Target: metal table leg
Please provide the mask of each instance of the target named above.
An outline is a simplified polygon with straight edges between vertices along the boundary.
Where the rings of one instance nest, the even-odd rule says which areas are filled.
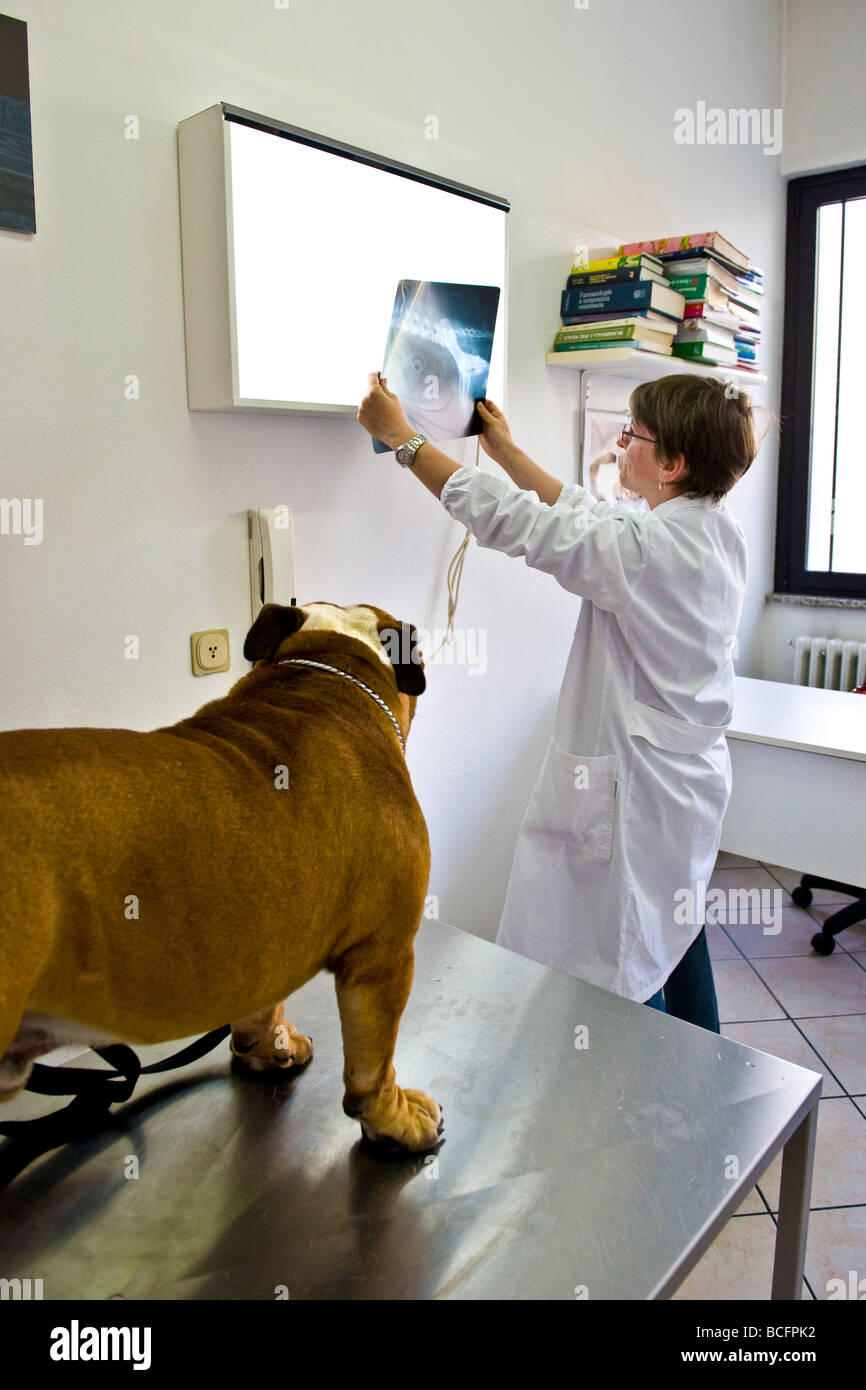
[[[783,1155],[771,1300],[800,1300],[803,1280],[812,1174],[820,1090],[813,1105],[784,1146]]]

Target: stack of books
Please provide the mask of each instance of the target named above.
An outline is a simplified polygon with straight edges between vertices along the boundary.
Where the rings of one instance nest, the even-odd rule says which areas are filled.
[[[672,354],[696,362],[721,367],[734,367],[747,372],[757,372],[760,341],[760,306],[764,288],[762,271],[750,263],[749,258],[718,233],[710,232],[623,245],[615,250],[618,255],[656,257],[669,285],[685,298],[684,319],[674,338]]]
[[[553,344],[553,353],[581,353],[580,364],[625,360],[637,353],[672,355],[675,336],[684,323],[685,298],[665,277],[663,260],[652,254],[606,251],[590,252],[588,263],[574,265],[561,298],[562,327]]]

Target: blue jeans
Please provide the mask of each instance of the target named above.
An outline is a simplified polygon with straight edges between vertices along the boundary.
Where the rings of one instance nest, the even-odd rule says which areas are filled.
[[[720,1034],[718,1007],[704,926],[701,931],[658,993],[644,1003],[649,1006],[715,1033]]]

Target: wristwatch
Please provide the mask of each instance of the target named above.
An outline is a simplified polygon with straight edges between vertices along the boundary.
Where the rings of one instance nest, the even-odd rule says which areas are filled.
[[[422,435],[416,435],[406,443],[398,447],[395,451],[395,457],[397,462],[404,467],[409,467],[413,464],[417,450],[424,443],[429,441]]]

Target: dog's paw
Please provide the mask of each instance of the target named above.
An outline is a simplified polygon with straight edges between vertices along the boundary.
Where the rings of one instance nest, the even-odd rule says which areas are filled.
[[[390,1149],[396,1145],[411,1152],[423,1152],[435,1147],[440,1141],[444,1125],[441,1108],[437,1102],[420,1090],[396,1087],[396,1096],[386,1107],[383,1103],[358,1117],[365,1138],[371,1142]]]
[[[298,1033],[291,1023],[281,1022],[274,1030],[273,1035],[269,1034],[250,1046],[246,1046],[233,1036],[230,1045],[232,1055],[249,1070],[257,1072],[301,1066],[307,1063],[313,1056],[312,1037]]]

